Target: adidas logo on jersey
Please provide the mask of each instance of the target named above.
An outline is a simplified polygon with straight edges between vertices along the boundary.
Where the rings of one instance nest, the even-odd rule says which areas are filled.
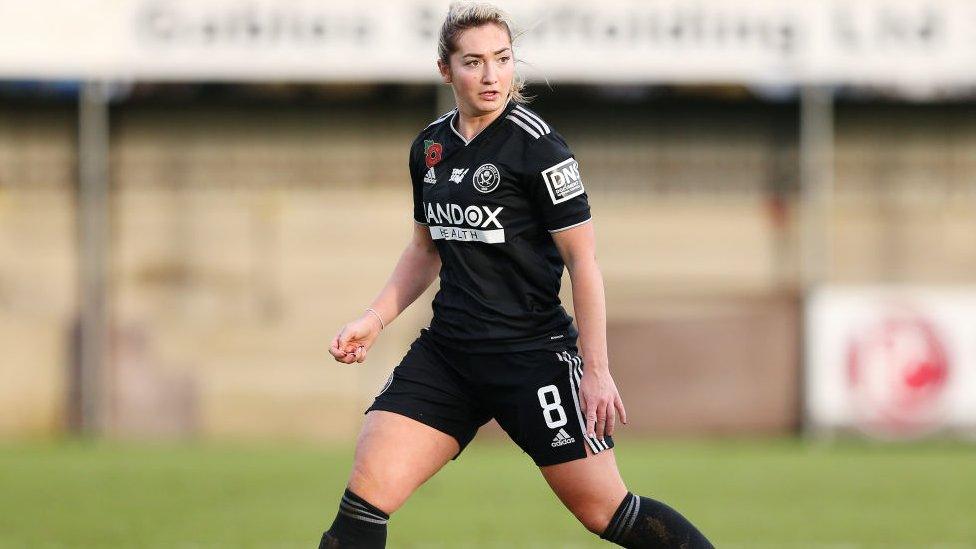
[[[558,447],[573,443],[575,442],[575,438],[574,438],[567,433],[564,428],[560,428],[553,440],[551,444],[552,447]]]
[[[428,170],[424,178],[424,182],[428,184],[433,185],[437,182],[436,175],[433,165]]]

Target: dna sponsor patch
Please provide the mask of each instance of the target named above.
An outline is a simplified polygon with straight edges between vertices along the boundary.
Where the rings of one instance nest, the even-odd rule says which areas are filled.
[[[584,188],[580,175],[577,161],[572,157],[547,169],[542,172],[543,179],[553,204],[559,204],[584,193]]]

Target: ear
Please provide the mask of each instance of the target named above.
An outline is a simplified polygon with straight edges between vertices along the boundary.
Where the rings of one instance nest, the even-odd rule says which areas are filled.
[[[452,84],[452,79],[449,65],[444,63],[442,60],[438,59],[437,64],[438,70],[445,84]]]

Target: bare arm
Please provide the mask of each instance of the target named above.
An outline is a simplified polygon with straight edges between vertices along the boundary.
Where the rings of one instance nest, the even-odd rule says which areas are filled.
[[[574,308],[580,335],[580,345],[585,367],[580,389],[581,402],[586,412],[587,435],[603,439],[604,435],[612,435],[617,414],[626,424],[626,413],[618,391],[609,370],[606,330],[606,310],[603,278],[595,257],[595,237],[593,221],[553,234],[553,240],[569,271],[572,287]]]
[[[401,255],[390,277],[370,306],[378,314],[379,318],[366,311],[361,317],[346,324],[334,338],[330,347],[330,352],[336,360],[347,364],[365,361],[367,353],[382,329],[380,318],[383,324],[388,325],[426,290],[437,276],[441,266],[440,258],[426,226],[414,222],[414,231],[411,239]]]

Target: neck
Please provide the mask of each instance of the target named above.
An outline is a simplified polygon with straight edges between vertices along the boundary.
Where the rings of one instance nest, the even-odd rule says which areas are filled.
[[[473,115],[468,113],[459,105],[458,109],[457,124],[457,131],[462,135],[465,140],[470,142],[474,137],[501,115],[508,103],[508,101],[496,110],[483,114]]]

